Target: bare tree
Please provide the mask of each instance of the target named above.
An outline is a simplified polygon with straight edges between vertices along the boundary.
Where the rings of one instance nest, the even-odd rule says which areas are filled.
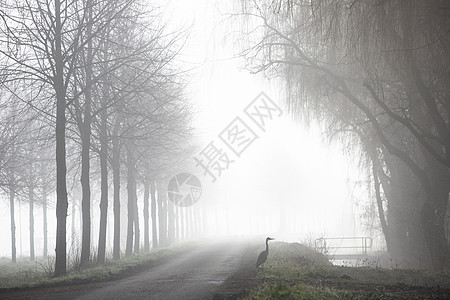
[[[55,269],[55,276],[66,274],[66,227],[67,205],[65,136],[66,121],[66,108],[69,97],[67,91],[71,81],[75,66],[76,55],[84,43],[80,40],[82,24],[77,20],[73,19],[74,14],[68,13],[79,8],[74,1],[57,1],[53,3],[47,2],[32,3],[20,1],[3,2],[0,8],[2,19],[0,41],[5,46],[0,49],[0,54],[7,58],[7,65],[1,66],[11,74],[11,80],[19,80],[51,88],[54,93],[54,103],[56,104],[55,119],[57,182],[57,201],[56,205],[57,223],[56,258]],[[63,15],[62,10],[66,11]]]

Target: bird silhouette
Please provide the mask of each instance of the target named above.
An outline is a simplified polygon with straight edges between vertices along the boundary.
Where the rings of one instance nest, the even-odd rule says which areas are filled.
[[[269,251],[268,242],[270,240],[274,240],[274,238],[267,237],[266,240],[266,249],[260,253],[257,259],[256,266],[256,268],[265,262],[268,256]]]

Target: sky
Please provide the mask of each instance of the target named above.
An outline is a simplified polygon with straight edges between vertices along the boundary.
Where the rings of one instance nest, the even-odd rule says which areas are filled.
[[[170,25],[169,29],[189,28],[189,36],[178,60],[189,69],[190,79],[186,93],[187,98],[195,105],[195,135],[200,147],[194,156],[198,158],[201,151],[212,142],[221,147],[234,161],[214,182],[197,166],[187,170],[198,177],[202,185],[202,194],[197,205],[207,211],[208,235],[245,235],[250,234],[271,235],[280,240],[297,241],[301,242],[313,237],[361,236],[365,234],[360,218],[362,207],[355,202],[365,203],[368,194],[355,184],[364,177],[356,167],[353,159],[344,156],[338,145],[328,143],[316,125],[295,122],[283,108],[283,92],[277,84],[243,69],[244,61],[240,58],[234,58],[239,51],[235,37],[228,33],[231,24],[225,20],[232,1],[184,0],[169,0],[160,4]],[[255,128],[255,124],[245,116],[244,110],[263,91],[281,110],[281,117],[277,114],[267,122],[265,131],[254,129],[259,137],[237,158],[220,140],[219,135],[238,116],[247,126]],[[28,208],[20,204],[16,209],[16,220],[17,234],[22,237],[23,245],[18,241],[18,256],[28,254]],[[10,242],[9,213],[8,200],[4,199],[0,204],[0,236]],[[54,247],[54,210],[49,210],[49,253]],[[39,208],[35,215],[36,239],[42,238],[42,215]],[[0,242],[0,257],[10,256],[10,244]],[[42,243],[36,241],[36,253],[41,253]],[[68,231],[71,221],[69,210]],[[112,229],[110,222],[107,228]],[[193,156],[191,163],[195,165]],[[111,211],[108,218],[112,219]]]
[[[237,116],[249,122],[245,117],[244,108],[263,92],[283,110],[282,116],[273,118],[267,125],[267,131],[259,134],[259,138],[246,149],[215,182],[198,167],[194,171],[203,184],[203,195],[199,201],[217,211],[210,219],[219,219],[220,228],[211,227],[213,231],[230,234],[241,234],[254,233],[255,227],[253,223],[261,222],[265,231],[257,233],[284,235],[286,239],[301,239],[308,235],[351,236],[363,234],[359,218],[360,213],[354,199],[365,200],[366,195],[353,184],[363,176],[356,168],[354,161],[344,156],[337,145],[329,145],[315,124],[303,124],[294,122],[291,115],[283,109],[283,92],[277,84],[243,69],[244,63],[242,58],[236,57],[239,52],[237,37],[229,32],[240,25],[228,21],[229,13],[233,6],[233,1],[182,0],[168,2],[167,7],[173,26],[186,27],[191,25],[189,39],[183,52],[183,60],[195,66],[189,90],[189,96],[194,102],[199,112],[196,117],[197,134],[202,142],[201,150],[206,148],[212,140],[215,145],[222,145],[219,135]],[[280,228],[283,219],[288,219],[297,233],[283,234]],[[225,221],[231,217],[231,225]],[[201,157],[198,150],[196,157]],[[229,150],[225,145],[223,151]]]

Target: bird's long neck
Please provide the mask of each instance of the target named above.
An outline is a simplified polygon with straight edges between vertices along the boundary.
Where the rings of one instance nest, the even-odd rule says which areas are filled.
[[[266,241],[266,252],[268,253],[269,252],[268,241],[267,239]]]

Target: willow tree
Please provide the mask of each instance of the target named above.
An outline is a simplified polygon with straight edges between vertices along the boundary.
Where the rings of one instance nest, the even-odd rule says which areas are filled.
[[[252,43],[243,53],[251,70],[282,79],[285,84],[287,106],[294,115],[317,119],[329,131],[347,141],[357,141],[374,166],[374,182],[379,200],[383,196],[387,201],[387,205],[378,205],[380,218],[387,216],[384,231],[388,243],[400,253],[406,248],[413,234],[415,246],[426,249],[426,254],[421,254],[420,259],[438,269],[442,268],[446,262],[447,242],[444,232],[444,223],[450,186],[450,136],[448,113],[450,108],[449,89],[446,79],[450,66],[449,52],[450,48],[448,8],[444,1],[386,1],[375,3],[368,1],[297,1],[293,0],[261,1],[243,1],[243,15],[257,27],[248,42]],[[410,261],[419,259],[409,256]],[[414,185],[412,189],[403,185]]]

